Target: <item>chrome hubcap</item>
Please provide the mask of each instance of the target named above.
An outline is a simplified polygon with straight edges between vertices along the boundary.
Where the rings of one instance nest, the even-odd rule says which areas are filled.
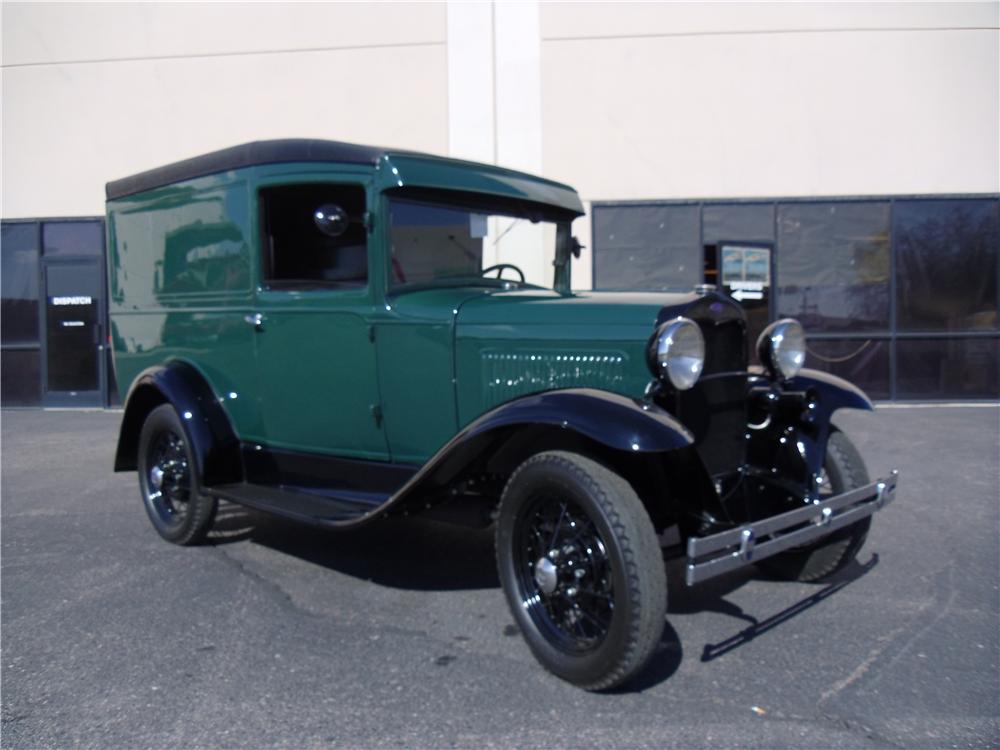
[[[150,445],[147,473],[148,490],[147,499],[164,522],[171,523],[177,522],[187,514],[190,497],[190,481],[186,453],[182,439],[170,431],[163,431]]]
[[[599,647],[609,632],[614,614],[613,570],[595,522],[572,499],[539,493],[523,510],[512,539],[522,604],[545,637],[558,649],[572,653],[589,651]]]
[[[534,567],[534,578],[537,585],[542,592],[547,595],[551,594],[555,591],[558,581],[558,575],[557,568],[548,557],[541,557],[536,563]]]

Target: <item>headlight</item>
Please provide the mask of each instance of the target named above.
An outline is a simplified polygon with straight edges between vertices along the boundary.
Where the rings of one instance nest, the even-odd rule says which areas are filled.
[[[661,378],[667,377],[672,385],[679,390],[690,389],[698,379],[704,366],[705,350],[704,339],[698,325],[688,318],[679,317],[662,324],[650,342],[647,355],[650,368],[654,375]]]
[[[794,319],[786,318],[773,323],[764,330],[757,341],[757,351],[760,361],[772,376],[786,379],[794,377],[804,365],[806,352],[806,341],[803,327]]]

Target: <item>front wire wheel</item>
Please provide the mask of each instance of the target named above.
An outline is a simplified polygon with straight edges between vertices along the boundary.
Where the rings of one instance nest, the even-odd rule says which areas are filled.
[[[503,492],[497,524],[497,555],[499,574],[511,611],[534,655],[551,673],[589,690],[609,689],[623,683],[640,671],[659,642],[663,630],[667,598],[665,569],[656,534],[642,502],[624,479],[592,460],[576,454],[553,451],[532,456],[515,471]]]
[[[214,520],[217,503],[215,498],[200,494],[195,478],[195,462],[182,424],[172,405],[164,404],[151,411],[143,425],[140,435],[138,454],[138,468],[140,491],[143,504],[154,527],[164,539],[180,545],[195,544],[203,540]]]
[[[526,602],[535,627],[548,633],[550,639],[568,652],[582,653],[597,648],[608,634],[614,612],[613,585],[607,548],[593,521],[570,498],[545,495],[535,498],[514,530],[513,548],[521,591],[533,592]]]

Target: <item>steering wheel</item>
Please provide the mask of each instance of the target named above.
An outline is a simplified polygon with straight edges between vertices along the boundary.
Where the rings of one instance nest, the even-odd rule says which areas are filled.
[[[480,273],[484,276],[491,271],[496,271],[496,278],[501,279],[503,270],[507,269],[511,269],[517,273],[520,278],[519,283],[525,283],[525,276],[522,270],[514,264],[506,263],[500,263],[483,269]]]

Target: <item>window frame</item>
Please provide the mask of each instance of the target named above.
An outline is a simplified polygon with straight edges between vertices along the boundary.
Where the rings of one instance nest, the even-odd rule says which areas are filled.
[[[253,240],[256,245],[256,252],[252,253],[254,265],[252,271],[256,296],[268,299],[295,298],[305,296],[311,299],[330,297],[343,298],[371,299],[375,290],[374,280],[378,271],[378,264],[374,257],[375,238],[373,230],[375,226],[373,206],[378,197],[373,194],[373,185],[370,172],[346,170],[336,173],[311,171],[307,169],[283,172],[263,177],[255,181],[250,193]],[[265,259],[267,232],[264,191],[275,189],[314,185],[347,186],[360,188],[363,192],[365,201],[364,221],[365,233],[366,280],[364,284],[333,286],[285,285],[274,287],[266,276],[267,264]]]

